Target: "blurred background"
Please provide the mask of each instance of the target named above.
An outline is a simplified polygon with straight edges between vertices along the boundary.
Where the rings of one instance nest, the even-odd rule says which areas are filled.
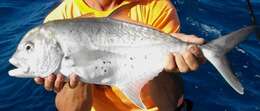
[[[55,93],[45,91],[43,87],[35,84],[32,79],[20,79],[9,77],[7,73],[13,67],[8,62],[8,60],[15,50],[22,36],[31,28],[42,23],[46,15],[53,9],[60,4],[60,0],[0,0],[0,111],[54,111],[56,110],[54,102]],[[224,80],[216,70],[209,64],[202,65],[198,71],[183,75],[185,82],[185,97],[194,102],[192,111],[260,111],[260,43],[252,33],[250,38],[238,46],[228,54],[228,58],[235,73],[245,87],[245,95],[240,95],[233,90]],[[177,8],[181,23],[181,30],[183,33],[192,34],[205,38],[206,40],[210,40],[226,34],[240,28],[251,24],[251,18],[248,12],[248,6],[246,0],[172,0],[172,2]],[[257,19],[260,23],[260,0],[251,0],[253,9]]]

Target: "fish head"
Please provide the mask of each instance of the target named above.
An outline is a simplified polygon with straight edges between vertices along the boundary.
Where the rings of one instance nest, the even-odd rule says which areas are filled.
[[[30,31],[26,34],[18,45],[17,49],[13,55],[9,60],[10,63],[16,67],[15,69],[9,71],[9,75],[11,76],[23,78],[40,77],[45,77],[52,73],[54,73],[58,69],[62,59],[63,54],[62,53],[60,46],[56,40],[54,38],[49,36],[53,36],[47,31],[38,27],[36,27]]]

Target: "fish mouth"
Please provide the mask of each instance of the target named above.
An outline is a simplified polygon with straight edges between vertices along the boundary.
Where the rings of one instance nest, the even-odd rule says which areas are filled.
[[[11,70],[8,72],[10,76],[19,77],[24,77],[22,76],[20,75],[26,75],[27,72],[28,74],[28,70],[27,69],[29,68],[17,68],[12,70]]]
[[[23,77],[21,78],[26,77],[30,74],[28,74],[29,72],[29,67],[27,67],[23,65],[16,61],[17,60],[12,58],[8,60],[10,61],[9,62],[16,67],[15,69],[8,71],[8,73],[10,76],[17,77]]]

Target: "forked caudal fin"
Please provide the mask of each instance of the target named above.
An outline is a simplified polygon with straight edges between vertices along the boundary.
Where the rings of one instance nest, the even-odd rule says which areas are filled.
[[[233,48],[239,43],[247,38],[250,33],[254,32],[256,27],[254,26],[247,26],[249,27],[242,28],[238,30],[219,38],[212,41],[204,45],[200,46],[201,49],[204,55],[207,59],[219,72],[234,90],[235,90],[240,94],[244,94],[244,89],[240,82],[239,81],[233,73],[230,68],[227,60],[225,56],[225,54]]]

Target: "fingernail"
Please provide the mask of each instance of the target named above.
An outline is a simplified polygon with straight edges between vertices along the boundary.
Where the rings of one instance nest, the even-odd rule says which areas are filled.
[[[194,46],[190,46],[192,47],[190,48],[193,52],[194,51],[196,50]]]
[[[205,43],[205,40],[202,38],[200,38],[201,42],[201,44]]]
[[[52,89],[45,89],[50,92],[54,90]]]
[[[54,92],[57,93],[62,89],[59,88],[57,89],[55,89]]]
[[[188,48],[188,50],[192,51],[192,52],[196,50],[195,46],[194,45],[190,45]]]

